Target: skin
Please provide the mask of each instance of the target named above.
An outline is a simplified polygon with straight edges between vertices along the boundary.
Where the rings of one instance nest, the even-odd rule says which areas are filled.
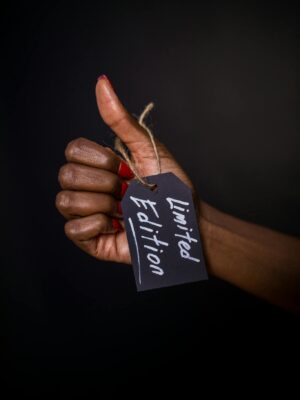
[[[205,256],[209,273],[225,280],[251,293],[272,303],[294,312],[300,314],[300,239],[288,236],[254,224],[243,221],[219,211],[200,200],[190,179],[165,146],[155,139],[161,161],[161,172],[171,172],[178,176],[193,191]],[[84,138],[79,138],[70,142],[65,151],[67,163],[60,169],[58,178],[62,189],[56,196],[56,205],[61,214],[66,218],[65,231],[68,238],[84,251],[100,260],[130,264],[131,262],[126,234],[123,228],[122,216],[118,211],[118,203],[121,199],[120,193],[123,180],[118,174],[119,167],[122,160],[110,149]],[[145,131],[128,112],[120,101],[108,79],[103,75],[98,81],[96,87],[96,96],[98,108],[102,119],[127,146],[141,175],[145,176],[157,173],[157,164],[152,145]],[[120,220],[120,228],[115,224],[113,220]]]

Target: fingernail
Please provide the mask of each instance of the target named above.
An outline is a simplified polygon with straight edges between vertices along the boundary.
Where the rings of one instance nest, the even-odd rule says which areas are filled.
[[[128,179],[130,179],[134,177],[134,173],[133,172],[128,165],[128,164],[123,161],[122,160],[119,166],[118,175],[123,178]]]
[[[117,213],[120,215],[124,214],[122,212],[121,202],[117,202]]]
[[[122,182],[120,193],[120,196],[122,199],[125,194],[128,188],[128,184],[126,182]]]
[[[104,74],[100,75],[97,79],[97,81],[101,80],[102,79],[108,79],[106,75]]]
[[[122,231],[123,229],[123,228],[118,219],[112,219],[112,225],[115,231]]]
[[[107,76],[108,75],[103,74],[101,75],[97,78],[97,81],[101,80],[102,79],[103,79],[109,82],[109,83],[113,88],[113,86],[110,80]]]

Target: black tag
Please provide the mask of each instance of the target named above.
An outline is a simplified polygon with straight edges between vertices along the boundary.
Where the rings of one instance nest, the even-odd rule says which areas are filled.
[[[152,190],[144,186],[139,182],[135,180],[130,184],[122,201],[122,207],[125,225],[134,271],[138,292],[150,289],[175,285],[207,279],[207,274],[204,261],[197,219],[194,207],[191,190],[171,172],[147,177],[147,182],[156,184],[157,188]]]

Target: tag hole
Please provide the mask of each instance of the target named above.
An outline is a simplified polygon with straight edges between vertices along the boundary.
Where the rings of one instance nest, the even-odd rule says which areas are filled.
[[[156,184],[154,184],[153,187],[150,188],[151,191],[156,192],[158,189],[158,185]]]

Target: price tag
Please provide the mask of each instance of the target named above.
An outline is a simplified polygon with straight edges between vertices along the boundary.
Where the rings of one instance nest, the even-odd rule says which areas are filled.
[[[122,207],[125,225],[136,282],[137,290],[142,291],[208,279],[202,248],[197,218],[193,202],[191,189],[172,173],[164,173],[147,177],[147,182],[156,184],[156,189],[152,190],[135,180],[131,182],[122,201]]]

